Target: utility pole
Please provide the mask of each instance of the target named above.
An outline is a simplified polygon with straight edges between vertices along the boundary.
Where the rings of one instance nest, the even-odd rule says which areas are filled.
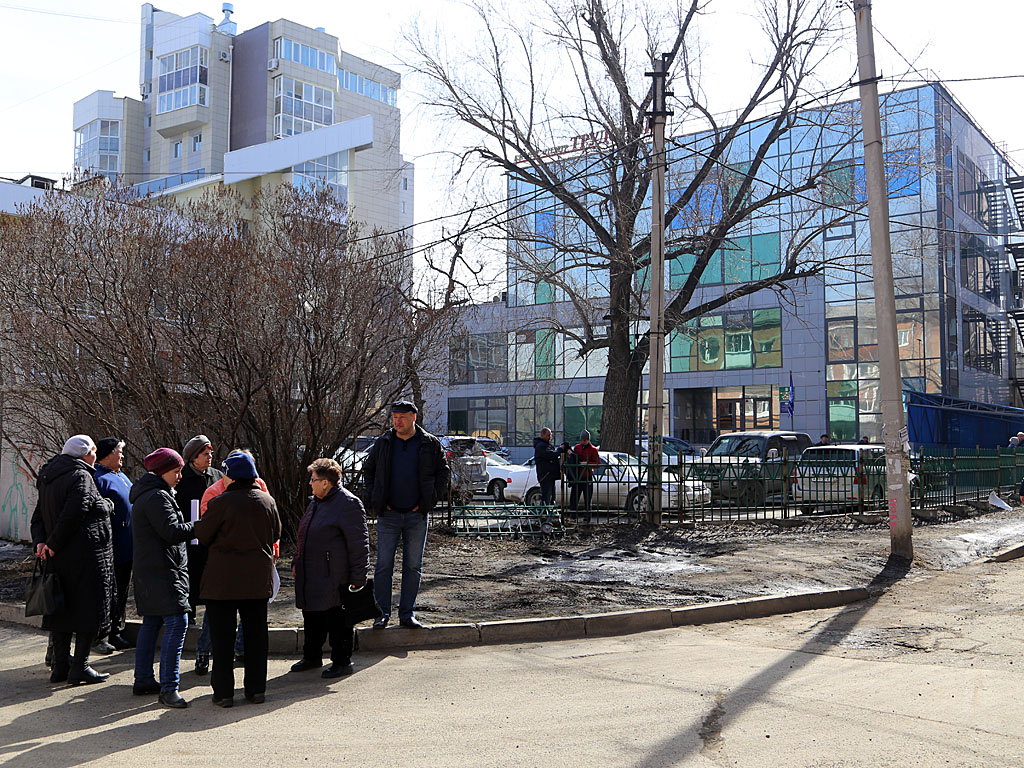
[[[652,195],[650,277],[650,363],[648,417],[648,497],[650,504],[650,522],[656,526],[661,524],[662,512],[662,441],[665,333],[664,328],[664,203],[666,158],[665,151],[665,118],[672,113],[666,109],[665,98],[673,94],[665,90],[671,54],[663,54],[653,60],[654,70],[645,74],[652,78],[651,110],[647,113],[653,133],[652,160]]]
[[[906,439],[899,360],[895,303],[891,253],[887,183],[885,179],[883,149],[873,43],[870,0],[854,0],[859,68],[859,81],[872,258],[880,375],[889,521],[890,526],[891,556],[909,561],[913,558],[912,529],[907,472]]]

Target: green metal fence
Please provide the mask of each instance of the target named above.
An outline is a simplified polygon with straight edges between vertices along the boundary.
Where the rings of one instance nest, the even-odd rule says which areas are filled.
[[[884,456],[878,447],[861,451],[855,461],[828,456],[818,459],[774,455],[765,460],[706,457],[662,470],[663,524],[693,524],[718,521],[782,520],[796,516],[845,515],[883,516],[887,497]],[[556,486],[555,503],[547,507],[538,503],[539,492],[523,494],[530,505],[519,501],[497,504],[477,499],[437,510],[434,520],[444,517],[451,528],[462,535],[503,536],[558,534],[575,526],[649,519],[650,491],[647,466],[631,458],[628,463],[600,467],[591,478],[574,482],[562,478]],[[1005,449],[977,449],[920,452],[910,457],[910,499],[913,510],[939,509],[969,501],[983,501],[994,491],[1001,495],[1015,494],[1024,478],[1024,452]]]

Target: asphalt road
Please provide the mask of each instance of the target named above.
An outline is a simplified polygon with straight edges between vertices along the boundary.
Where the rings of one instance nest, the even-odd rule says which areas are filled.
[[[1024,766],[1021,637],[1024,560],[1000,565],[974,565],[945,573],[911,574],[877,599],[845,608],[614,638],[532,645],[416,651],[394,655],[356,655],[357,674],[329,684],[314,673],[288,674],[289,659],[272,659],[266,704],[250,706],[238,693],[234,710],[212,707],[210,689],[190,672],[184,675],[182,694],[193,703],[187,711],[168,710],[130,694],[132,652],[99,660],[97,667],[114,673],[111,684],[82,688],[50,685],[41,662],[46,639],[24,628],[0,624],[0,760],[5,766],[150,765],[196,766],[385,765],[422,766],[782,766]]]

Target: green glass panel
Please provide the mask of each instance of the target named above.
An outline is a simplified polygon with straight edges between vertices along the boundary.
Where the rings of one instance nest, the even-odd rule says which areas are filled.
[[[828,402],[829,414],[829,432],[837,442],[853,441],[857,438],[856,400],[848,399],[846,400],[836,400]]]
[[[782,367],[782,343],[781,308],[753,310],[753,346],[755,358],[754,368]]]
[[[556,353],[555,334],[554,330],[538,330],[536,334],[535,351],[536,371],[535,375],[537,379],[551,379],[555,377],[555,357]]]
[[[716,252],[709,260],[698,282],[703,285],[722,283],[722,257],[721,252]]]
[[[751,236],[751,279],[755,281],[768,278],[779,273],[780,269],[780,233],[767,233]]]
[[[669,277],[669,287],[672,289],[681,289],[684,285],[694,267],[697,258],[692,254],[680,254],[679,256],[668,261]]]
[[[745,283],[751,280],[751,237],[739,237],[729,241],[721,250],[724,267],[724,283]]]
[[[857,381],[845,380],[840,381],[831,381],[826,383],[826,392],[828,397],[838,397],[849,398],[858,396],[858,385]]]

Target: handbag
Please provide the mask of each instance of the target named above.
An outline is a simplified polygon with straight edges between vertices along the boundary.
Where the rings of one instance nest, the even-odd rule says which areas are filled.
[[[342,606],[348,623],[354,625],[363,621],[380,618],[383,614],[375,599],[373,589],[373,578],[368,578],[365,585],[360,589],[353,591],[346,585],[342,585],[340,589]]]
[[[50,568],[49,559],[37,558],[32,574],[26,586],[25,597],[26,604],[25,611],[26,617],[41,615],[46,616],[56,613],[63,608],[64,596],[57,574],[53,573]]]

